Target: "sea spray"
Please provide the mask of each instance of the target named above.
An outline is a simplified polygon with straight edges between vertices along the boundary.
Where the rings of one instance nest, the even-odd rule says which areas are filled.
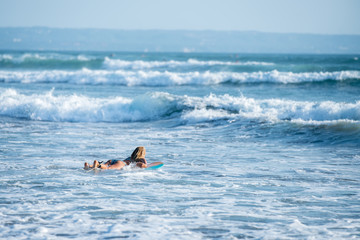
[[[34,120],[90,122],[117,122],[150,121],[168,118],[177,118],[181,121],[186,121],[192,123],[225,119],[239,120],[244,118],[249,119],[256,119],[273,122],[295,120],[310,121],[334,121],[341,120],[360,121],[360,101],[353,103],[337,103],[329,101],[319,102],[297,101],[278,99],[270,99],[258,100],[241,96],[231,96],[227,94],[218,96],[213,94],[203,97],[177,96],[164,92],[155,92],[137,96],[133,98],[125,98],[120,96],[108,98],[95,98],[75,94],[69,95],[54,95],[52,91],[42,94],[24,95],[12,89],[0,93],[0,114],[4,116],[26,118]]]
[[[105,57],[104,63],[104,67],[110,69],[147,69],[164,67],[169,68],[189,67],[192,66],[272,66],[276,64],[269,62],[245,61],[247,62],[232,61],[234,62],[228,61],[203,61],[194,59],[190,59],[186,61],[176,61],[172,60],[168,61],[144,61],[140,60],[134,61],[130,61],[118,59],[112,59]]]
[[[182,73],[178,72],[145,71],[141,70],[137,71],[115,70],[91,70],[84,67],[82,70],[72,71],[53,70],[41,71],[24,71],[20,72],[6,71],[0,71],[0,82],[13,83],[63,83],[87,85],[113,85],[136,86],[162,86],[201,85],[213,85],[231,83],[231,84],[254,83],[265,83],[288,84],[314,82],[321,82],[329,80],[336,81],[356,80],[360,82],[360,71],[321,72],[308,72],[300,73],[272,71],[268,72],[253,72],[249,73],[245,72],[240,73],[234,72],[208,72],[210,71],[200,72],[199,71]]]

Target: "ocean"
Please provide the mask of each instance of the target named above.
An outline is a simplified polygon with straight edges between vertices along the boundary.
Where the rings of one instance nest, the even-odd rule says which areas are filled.
[[[360,55],[254,54],[204,53],[63,52],[59,51],[0,51],[0,239],[7,239],[310,239],[355,239],[360,237]],[[128,157],[138,145],[147,148],[147,162],[163,161],[165,166],[157,170],[144,170],[127,167],[122,170],[84,171],[84,162],[89,162]]]

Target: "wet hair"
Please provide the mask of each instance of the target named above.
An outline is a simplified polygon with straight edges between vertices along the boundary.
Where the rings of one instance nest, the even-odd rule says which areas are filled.
[[[131,160],[134,161],[138,160],[139,159],[145,159],[145,156],[146,152],[145,147],[139,146],[141,147],[137,147],[133,152],[131,155]]]

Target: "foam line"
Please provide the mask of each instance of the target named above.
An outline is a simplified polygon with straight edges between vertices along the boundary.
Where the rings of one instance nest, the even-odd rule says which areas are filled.
[[[360,119],[360,101],[353,103],[347,103],[327,101],[319,102],[296,101],[280,99],[271,99],[259,100],[252,98],[224,95],[217,96],[213,94],[203,97],[179,96],[161,92],[155,92],[142,95],[132,98],[117,97],[105,98],[95,98],[79,95],[55,95],[53,91],[42,94],[24,95],[10,88],[0,93],[0,115],[4,116],[36,120],[55,121],[98,122],[125,122],[150,121],[171,118],[181,122],[191,124],[209,121],[230,120],[240,120],[247,119],[272,122],[289,121],[312,124],[316,123],[327,124],[332,121],[343,121],[359,125]]]
[[[246,72],[198,72],[198,71],[181,73],[177,72],[145,71],[109,70],[90,70],[85,68],[77,71],[50,70],[44,71],[0,71],[0,81],[5,82],[32,83],[67,83],[72,84],[107,85],[146,86],[165,86],[188,85],[211,85],[229,83],[235,84],[248,83],[279,83],[284,84],[327,81],[325,80],[342,81],[353,79],[360,80],[360,71],[315,72],[308,72],[300,73],[272,71],[266,72],[261,71],[248,73]]]

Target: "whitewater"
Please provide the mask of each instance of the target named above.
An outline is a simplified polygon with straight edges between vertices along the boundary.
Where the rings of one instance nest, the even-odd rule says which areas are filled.
[[[31,51],[0,51],[0,201],[0,239],[110,239],[115,238],[148,239],[355,239],[360,237],[360,55],[231,54],[197,53],[156,53]],[[165,165],[158,170],[148,171],[130,168],[119,171],[83,171],[84,162],[128,157],[136,146],[146,146],[148,162],[162,161]]]

